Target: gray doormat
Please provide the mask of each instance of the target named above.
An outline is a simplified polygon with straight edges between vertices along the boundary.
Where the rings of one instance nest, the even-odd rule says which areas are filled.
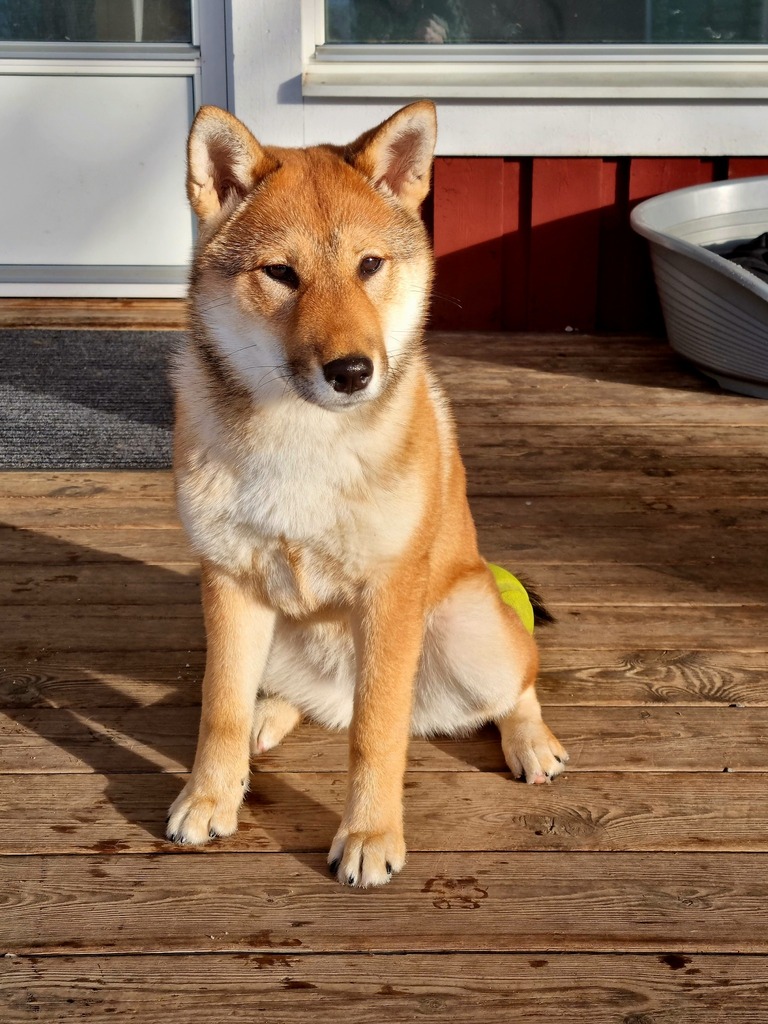
[[[54,470],[59,469],[156,469],[170,467],[172,411],[167,372],[169,354],[183,341],[179,332],[21,330],[0,330],[0,469]]]

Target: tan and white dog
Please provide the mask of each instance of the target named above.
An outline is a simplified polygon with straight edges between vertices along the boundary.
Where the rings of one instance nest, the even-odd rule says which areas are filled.
[[[417,212],[429,189],[437,120],[431,102],[412,103],[346,147],[276,148],[262,146],[236,118],[208,106],[197,115],[189,140],[188,195],[201,226],[191,279],[189,340],[175,367],[175,471],[180,515],[201,561],[207,657],[198,748],[190,780],[171,808],[166,834],[178,843],[200,844],[234,832],[249,776],[249,758],[275,746],[304,715],[331,728],[349,727],[349,780],[345,811],[327,859],[337,880],[359,886],[384,884],[404,865],[403,784],[409,735],[455,734],[494,720],[511,772],[532,782],[545,782],[561,772],[568,755],[543,722],[534,687],[538,666],[537,646],[514,612],[503,603],[478,549],[451,412],[427,365],[421,339],[433,270],[428,238]]]

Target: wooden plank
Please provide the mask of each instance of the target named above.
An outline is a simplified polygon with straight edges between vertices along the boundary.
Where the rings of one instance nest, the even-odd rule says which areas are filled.
[[[186,301],[181,299],[122,299],[2,298],[0,302],[0,328],[39,328],[77,330],[180,330],[186,327]]]
[[[659,521],[657,530],[625,529],[612,535],[601,534],[598,528],[580,528],[577,523],[570,530],[543,525],[540,529],[504,522],[494,526],[480,525],[481,550],[493,561],[523,570],[527,565],[534,579],[539,579],[538,565],[606,562],[631,566],[668,566],[673,574],[680,566],[704,578],[704,563],[716,563],[718,568],[710,575],[735,598],[735,603],[764,603],[767,585],[751,568],[750,536],[759,543],[760,534],[755,535],[734,525],[718,533],[713,529],[668,529]],[[575,495],[589,494],[589,488],[582,483],[578,488],[574,480]],[[680,490],[686,492],[690,477],[677,480]],[[744,564],[746,568],[746,578],[742,580],[735,573]],[[607,489],[613,487],[613,480],[605,480]],[[498,491],[502,489],[489,481],[488,486]],[[524,491],[521,484],[516,493]]]
[[[1,864],[7,911],[0,919],[0,942],[11,953],[250,951],[272,955],[297,952],[534,951],[615,952],[764,953],[768,947],[768,911],[763,880],[768,869],[768,855],[758,854],[572,854],[412,853],[404,873],[391,885],[361,894],[329,880],[323,854],[245,856],[180,854],[149,857],[11,857]]]
[[[524,526],[545,520],[550,526],[570,524],[577,520],[606,532],[661,523],[675,531],[680,528],[735,527],[752,530],[768,528],[768,497],[710,493],[693,498],[671,496],[665,500],[638,494],[598,494],[585,498],[563,498],[545,494],[532,501],[521,496],[475,498],[474,506],[491,524],[502,519]],[[182,529],[174,507],[168,504],[147,506],[127,501],[122,508],[103,507],[85,508],[37,500],[33,508],[25,510],[21,501],[14,498],[12,506],[0,511],[0,520],[5,525],[44,533],[62,528],[135,530]],[[679,454],[677,448],[726,459],[762,452],[767,426],[740,426],[684,431],[675,428],[641,440],[619,427],[612,436],[614,444],[634,447],[640,462],[656,457],[659,450]],[[533,449],[561,450],[565,460],[570,449],[579,457],[589,448],[589,434],[594,435],[594,427],[568,429],[565,425],[557,430],[545,431],[537,442],[536,428],[524,427],[519,430],[492,426],[485,430],[482,442],[471,440],[478,427],[460,431],[468,437],[464,446],[467,459],[488,456],[505,459]],[[91,566],[81,566],[79,580],[87,571],[99,573]]]
[[[455,1024],[546,1024],[558,1018],[573,1024],[698,1024],[719,1019],[734,1024],[757,1024],[768,1004],[768,961],[765,957],[668,953],[612,955],[590,954],[490,954],[300,955],[294,949],[289,953],[144,956],[101,956],[13,957],[0,960],[0,1015],[7,1024],[24,1024],[31,1019],[94,1022],[131,1019],[183,1024],[199,1019],[203,999],[207,1021],[268,1019],[287,1024],[342,1020],[349,1024],[375,1024],[416,1020],[451,1021]]]
[[[697,497],[673,496],[663,500],[651,495],[600,494],[583,498],[564,498],[548,495],[534,498],[516,497],[476,497],[472,503],[475,516],[489,527],[504,519],[527,526],[543,521],[559,526],[576,522],[581,526],[591,524],[610,530],[652,528],[661,524],[674,532],[711,527],[722,530],[737,526],[741,529],[762,530],[768,521],[768,497],[708,493]]]
[[[768,645],[765,627],[766,612],[761,603],[744,606],[727,614],[717,606],[680,606],[672,605],[644,609],[641,613],[632,606],[589,606],[570,608],[561,615],[556,627],[539,635],[544,649],[585,649],[602,650],[636,646],[639,630],[646,644],[652,639],[655,648],[711,650],[764,651]],[[38,650],[67,650],[75,647],[84,652],[151,650],[201,650],[204,643],[202,616],[197,604],[166,605],[161,616],[153,605],[119,606],[59,606],[53,618],[45,608],[38,610],[29,606],[5,607],[1,639],[20,659],[34,657]],[[724,541],[717,554],[727,560],[729,551],[738,549],[738,544],[729,545]],[[696,538],[690,542],[689,558],[695,559]],[[709,557],[709,550],[701,550],[701,557]]]
[[[481,326],[493,329],[501,328],[503,203],[504,199],[504,160],[500,158],[443,158],[436,159],[434,170],[434,250],[436,261],[436,277],[432,301],[431,322],[434,326],[455,331]]]
[[[699,453],[672,450],[658,451],[650,449],[635,456],[620,447],[597,448],[566,456],[556,450],[515,449],[512,445],[508,450],[500,449],[496,455],[464,453],[469,496],[568,496],[606,494],[623,494],[667,500],[671,497],[694,497],[715,493],[738,493],[743,496],[764,497],[768,491],[768,461],[764,455],[746,452],[733,459],[722,453],[704,450]]]
[[[70,648],[65,651],[52,651],[48,648],[27,652],[0,653],[0,707],[61,707],[65,708],[114,707],[168,704],[181,707],[199,703],[204,660],[204,651],[182,651],[149,652],[142,650],[130,651],[82,652]]]
[[[672,559],[662,564],[649,566],[593,560],[588,564],[528,562],[526,556],[515,550],[513,531],[532,528],[530,523],[522,524],[515,507],[518,502],[525,506],[526,521],[535,517],[553,526],[557,509],[568,504],[561,499],[486,498],[472,499],[483,552],[491,561],[508,560],[511,568],[532,580],[557,615],[563,606],[614,605],[638,606],[679,605],[715,605],[727,608],[766,603],[765,574],[761,564],[738,562],[738,576],[724,572],[717,560],[685,565],[675,564]],[[128,562],[121,563],[87,563],[79,565],[13,564],[0,569],[0,605],[43,607],[80,604],[135,605],[195,604],[199,602],[198,566],[194,563],[150,567]],[[766,499],[744,499],[727,509],[688,513],[678,506],[698,503],[700,499],[682,499],[674,509],[673,503],[653,503],[669,507],[648,514],[638,513],[637,519],[648,530],[668,530],[672,540],[687,532],[707,525],[707,516],[711,516],[711,528],[735,529],[751,543],[761,542],[764,518],[759,514]],[[592,499],[577,497],[568,500],[573,512],[572,523],[558,527],[561,534],[583,529],[584,521],[590,522],[593,534],[601,527],[620,530],[625,521],[622,512],[590,520],[587,510]],[[709,536],[712,530],[700,529],[696,536]],[[497,517],[492,515],[492,503],[500,505]],[[603,499],[595,498],[598,507]]]
[[[463,753],[458,771],[409,771],[406,776],[405,802],[408,845],[412,852],[464,851],[519,852],[582,851],[768,853],[768,810],[765,773],[725,772],[675,774],[668,772],[569,772],[550,786],[529,786],[499,772],[462,771],[472,761]],[[136,743],[129,771],[101,774],[17,775],[2,779],[6,812],[0,844],[1,855],[23,857],[41,854],[167,854],[179,849],[163,839],[167,809],[186,783],[187,775],[158,773],[158,755]],[[195,851],[207,854],[326,851],[338,826],[346,793],[346,772],[258,771],[252,773],[251,788],[235,835]],[[445,745],[444,762],[450,759],[452,751],[469,749]],[[632,739],[635,745],[645,740],[640,733]]]
[[[557,400],[551,401],[539,392],[538,396],[533,392],[518,394],[511,392],[508,400],[482,405],[453,401],[454,410],[463,426],[482,430],[491,425],[507,425],[512,431],[522,424],[532,426],[543,423],[554,424],[571,424],[609,430],[616,424],[632,424],[638,426],[680,425],[684,423],[692,427],[713,424],[722,415],[722,421],[734,424],[764,424],[765,408],[756,402],[749,406],[723,408],[715,401],[693,406],[666,404],[656,408],[650,403],[641,404],[637,395],[628,393],[624,403],[589,404],[587,400],[569,405]],[[726,396],[707,396],[721,401]]]
[[[692,453],[683,448],[660,451],[650,448],[630,459],[622,446],[572,452],[511,446],[465,453],[469,490],[484,548],[507,548],[513,541],[516,561],[536,558],[529,545],[579,541],[592,561],[617,559],[640,564],[666,563],[683,564],[692,558],[685,539],[697,538],[703,551],[724,542],[723,554],[739,557],[738,535],[763,529],[763,506],[766,502],[768,457],[747,451],[736,458],[709,448]],[[36,578],[25,574],[21,566],[58,567],[62,571],[50,574],[62,584],[81,566],[101,564],[121,564],[127,574],[136,564],[155,567],[158,585],[163,577],[161,570],[189,575],[198,562],[179,526],[103,526],[96,516],[93,526],[69,525],[55,517],[43,529],[29,530],[14,526],[0,526],[0,538],[7,567],[3,574],[11,587],[32,585],[12,582]],[[639,516],[600,514],[600,505],[606,498],[621,499],[645,509]],[[584,510],[567,519],[564,500],[597,497],[596,514],[590,517],[587,502],[575,503]],[[703,498],[702,511],[689,516],[669,514],[674,507],[691,509],[698,498]],[[645,556],[635,548],[645,533],[651,542]],[[665,535],[655,537],[647,528],[655,520]],[[565,562],[582,561],[583,555],[554,557]],[[623,560],[614,550],[626,542]],[[707,502],[715,506],[710,517],[704,514]],[[741,500],[731,502],[729,495],[735,492]],[[537,512],[553,511],[547,519]],[[553,561],[551,552],[541,560]]]
[[[193,563],[151,568],[141,562],[127,562],[110,564],[88,563],[78,565],[24,564],[3,566],[0,570],[0,605],[29,606],[38,608],[76,604],[140,605],[195,604],[200,601],[198,566]]]
[[[574,423],[578,424],[582,408],[595,396],[595,384],[605,385],[601,392],[608,407],[628,402],[634,405],[648,405],[648,401],[663,408],[690,405],[722,404],[726,393],[719,391],[715,383],[694,375],[682,362],[673,371],[666,361],[660,359],[655,366],[644,363],[638,368],[629,364],[609,370],[604,366],[584,366],[580,372],[560,372],[553,365],[550,378],[535,366],[524,366],[521,358],[516,366],[506,365],[491,375],[483,367],[468,367],[463,371],[456,367],[441,375],[457,410],[463,410],[468,403],[474,407],[473,414],[480,414],[484,406],[478,396],[485,389],[485,403],[514,401],[519,397],[536,401],[543,409],[542,417],[534,422],[546,423],[546,407],[566,404],[571,408]],[[463,385],[455,384],[454,377],[463,378]],[[643,403],[643,387],[650,391]]]
[[[767,498],[766,459],[748,455],[735,459],[713,455],[688,456],[682,452],[662,455],[651,452],[629,465],[621,449],[593,451],[593,458],[578,452],[569,460],[553,452],[510,451],[467,457],[468,489],[484,549],[504,552],[504,560],[538,562],[620,561],[642,565],[699,563],[713,555],[747,561],[744,540],[760,529],[759,503]],[[8,569],[24,581],[23,566],[55,567],[61,577],[81,566],[119,564],[128,572],[135,565],[147,566],[147,583],[153,575],[158,585],[178,569],[186,578],[198,563],[180,527],[168,528],[85,528],[54,524],[42,531],[0,526],[0,539]],[[534,522],[535,503],[541,499],[589,498],[593,494],[659,504],[657,526],[664,525],[664,535],[655,536],[644,519],[637,527],[624,523],[606,534],[606,520],[587,518],[568,525],[566,519]],[[755,500],[751,526],[741,527],[737,510],[723,509],[708,522],[701,519],[676,528],[667,521],[665,505],[706,495],[727,494],[730,487]],[[518,522],[504,508],[507,498],[532,502],[526,521]]]
[[[685,772],[768,771],[768,708],[726,708],[662,706],[549,706],[546,720],[571,753],[570,771]],[[0,773],[20,774],[155,771],[183,772],[191,767],[197,738],[199,707],[194,705],[127,708],[95,705],[85,709],[13,709],[0,716]],[[425,771],[507,771],[496,730],[492,726],[461,739],[412,740],[409,758],[410,768]],[[259,771],[339,772],[347,769],[348,743],[346,733],[333,733],[307,723],[299,727],[280,747],[256,761]]]
[[[728,456],[734,448],[734,454],[754,453],[768,458],[768,443],[765,438],[768,425],[768,409],[766,409],[765,423],[746,424],[635,426],[617,425],[611,429],[609,439],[595,435],[594,427],[576,424],[536,425],[519,424],[513,430],[507,426],[491,427],[480,432],[474,424],[466,424],[461,420],[458,425],[461,449],[468,458],[473,454],[486,452],[495,453],[500,450],[516,452],[519,448],[600,450],[606,447],[621,446],[636,449],[638,459],[644,458],[649,450],[663,449],[673,451],[679,447],[694,453],[722,453]]]
[[[733,525],[718,533],[715,528],[667,529],[661,535],[642,528],[625,529],[612,535],[602,534],[598,525],[588,528],[539,525],[519,525],[504,518],[492,524],[484,514],[478,514],[481,548],[488,558],[540,578],[539,565],[622,564],[630,566],[669,567],[673,577],[682,566],[681,579],[712,580],[713,587],[722,586],[733,596],[727,603],[764,603],[765,587],[760,585],[760,574],[750,567],[748,545],[763,533]],[[178,568],[187,579],[197,564],[187,549],[181,531],[147,531],[136,541],[138,531],[56,530],[57,535],[6,533],[0,529],[0,544],[4,541],[19,581],[31,578],[23,574],[25,566],[49,567],[52,575],[66,575],[68,567],[121,565],[126,572],[134,565],[146,565],[145,584],[149,590],[171,586]],[[642,495],[641,483],[646,477],[621,480],[607,473],[602,477],[597,473],[581,479],[557,480],[558,486],[570,485],[574,497],[585,496],[603,484],[604,489],[618,494],[634,492]],[[670,498],[695,492],[696,474],[680,474],[671,482],[666,478]],[[540,496],[528,481],[510,480],[508,488],[514,496],[530,495],[530,501]],[[504,486],[478,473],[474,490],[486,486],[497,497]],[[733,574],[736,566],[745,571],[742,578]],[[719,564],[710,572],[707,567],[712,561]],[[132,561],[134,552],[141,557]],[[187,594],[182,603],[189,603]]]
[[[644,637],[652,638],[656,649],[679,650],[694,649],[704,651],[750,650],[755,651],[765,650],[768,640],[765,629],[765,609],[759,606],[743,607],[736,613],[725,614],[720,608],[703,606],[689,607],[671,605],[666,608],[647,609],[641,614],[634,608],[621,607],[609,608],[586,607],[570,609],[550,632],[541,631],[540,638],[543,649],[588,649],[596,651],[619,644],[627,648],[637,642],[639,630]]]
[[[547,649],[543,658],[543,668],[537,688],[542,702],[551,705],[585,705],[610,706],[656,704],[679,706],[697,706],[703,703],[768,706],[768,690],[764,685],[765,655],[761,653],[714,652],[654,650],[628,650],[624,653],[591,651],[562,651]]]
[[[537,158],[533,162],[528,329],[541,331],[573,329],[584,331],[595,330],[597,309],[598,261],[602,209],[613,201],[616,167],[615,162],[588,158],[561,159]]]
[[[768,689],[765,685],[765,652],[678,651],[638,649],[592,651],[546,648],[538,689],[543,704],[551,706],[634,706],[655,705],[689,706],[734,704],[768,706]],[[93,708],[186,707],[199,704],[204,651],[61,652],[46,650],[25,659],[0,656],[0,706],[9,709],[32,708],[67,708],[88,710]]]
[[[149,506],[159,503],[165,506],[173,502],[173,479],[168,470],[142,471],[103,470],[99,471],[30,471],[0,472],[0,498],[3,508],[11,507],[13,501],[43,500],[46,505],[84,508],[107,507],[120,507],[122,503],[133,500]]]
[[[178,526],[171,528],[157,528],[127,527],[120,530],[113,528],[51,528],[45,532],[25,530],[12,526],[0,527],[0,547],[3,551],[5,563],[73,566],[90,563],[128,563],[156,566],[180,563],[186,565],[195,564],[197,560],[188,546],[183,532]]]
[[[609,402],[616,393],[635,392],[644,387],[654,388],[653,400],[663,397],[674,403],[686,400],[691,401],[690,393],[723,395],[714,384],[695,372],[689,364],[672,356],[671,351],[660,349],[634,358],[618,359],[613,365],[606,359],[606,353],[584,354],[554,345],[548,349],[549,359],[546,363],[542,358],[546,351],[546,339],[542,339],[539,352],[511,348],[508,353],[497,349],[495,360],[491,354],[465,352],[463,357],[455,352],[445,357],[444,363],[438,355],[432,362],[452,397],[470,396],[478,404],[500,394],[508,387],[514,390],[523,385],[549,385],[549,389],[556,392],[569,386],[568,401],[575,401],[582,393],[573,386],[580,382],[594,385],[602,385],[601,391]]]

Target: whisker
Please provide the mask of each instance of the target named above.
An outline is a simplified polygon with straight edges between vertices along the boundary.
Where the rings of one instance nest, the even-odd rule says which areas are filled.
[[[433,292],[432,295],[433,298],[442,300],[451,303],[460,309],[463,308],[463,304],[458,298],[437,292]]]
[[[205,306],[201,306],[198,310],[193,310],[202,313],[206,313],[225,306],[230,305],[230,298],[217,301],[213,301]]]
[[[279,380],[283,380],[290,379],[290,374],[279,373],[272,371],[268,371],[267,374],[263,375],[253,390],[253,394],[255,394],[262,388]]]

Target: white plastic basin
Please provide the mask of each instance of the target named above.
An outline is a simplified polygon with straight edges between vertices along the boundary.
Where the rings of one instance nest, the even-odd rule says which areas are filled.
[[[719,255],[717,250],[723,251],[768,231],[768,175],[696,186],[660,195],[638,205],[631,214],[632,228],[649,240],[654,271],[670,344],[726,390],[768,399],[768,283]]]

